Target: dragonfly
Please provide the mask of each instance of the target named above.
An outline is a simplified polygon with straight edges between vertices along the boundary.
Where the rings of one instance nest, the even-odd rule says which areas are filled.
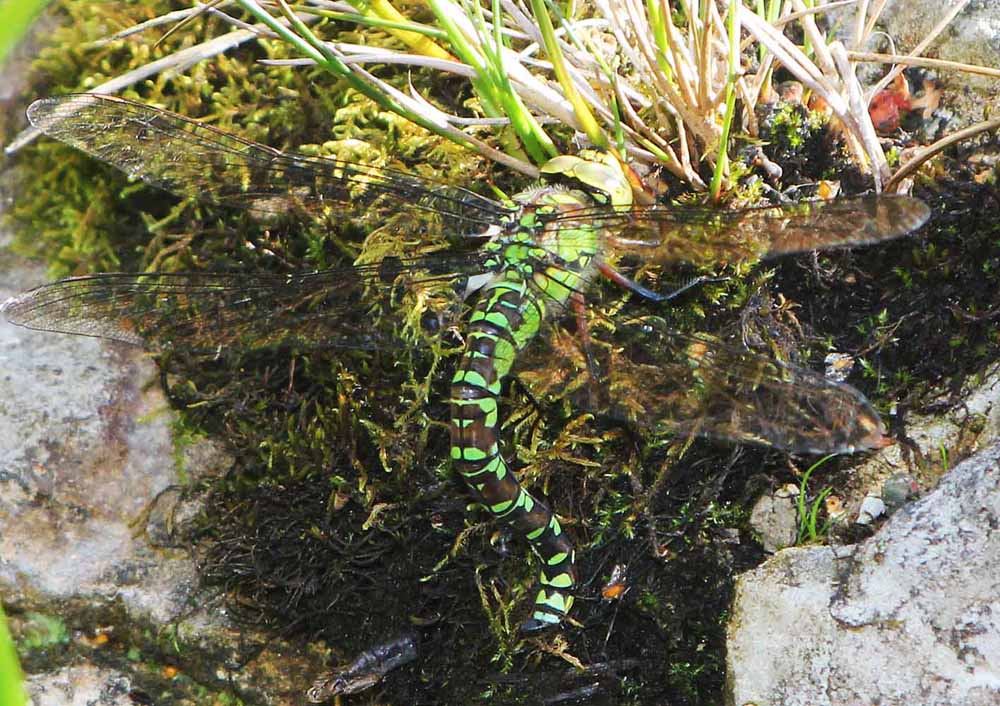
[[[655,431],[769,446],[792,453],[850,453],[890,444],[878,413],[858,390],[814,372],[706,334],[682,334],[648,308],[630,315],[628,305],[600,314],[594,304],[597,278],[607,278],[657,309],[687,287],[661,294],[622,274],[620,264],[662,265],[751,262],[795,253],[872,244],[908,234],[926,222],[931,211],[920,199],[899,195],[873,195],[729,211],[639,204],[625,168],[609,155],[592,152],[556,157],[540,169],[549,181],[508,198],[488,198],[472,190],[398,170],[276,150],[173,113],[117,97],[77,94],[38,100],[27,109],[30,121],[44,132],[158,188],[211,204],[242,209],[263,220],[294,216],[320,222],[327,218],[380,220],[408,252],[315,272],[154,272],[93,274],[47,283],[4,302],[1,310],[9,321],[28,328],[117,340],[154,350],[227,350],[276,346],[313,345],[392,349],[411,337],[415,310],[434,310],[447,326],[464,331],[463,349],[450,388],[450,461],[480,505],[526,540],[541,562],[527,632],[565,624],[579,586],[575,548],[556,513],[521,484],[501,449],[501,390],[514,374],[531,378],[530,356],[563,356],[532,384],[542,392]],[[553,324],[576,317],[574,335]],[[536,338],[551,344],[538,354]]]

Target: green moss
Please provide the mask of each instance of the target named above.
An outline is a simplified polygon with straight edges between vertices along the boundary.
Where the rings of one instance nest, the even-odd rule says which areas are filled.
[[[803,147],[807,126],[806,116],[798,105],[791,103],[783,103],[778,111],[774,114],[771,124],[774,135],[783,142],[786,147],[795,150]]]
[[[172,425],[171,438],[173,447],[172,452],[174,466],[178,473],[178,479],[183,483],[187,482],[190,477],[186,455],[189,449],[206,436],[202,429],[192,426],[186,416],[178,416]]]
[[[46,649],[58,645],[69,643],[69,633],[66,625],[60,617],[36,612],[29,612],[24,615],[20,625],[18,643],[21,649],[29,651]]]

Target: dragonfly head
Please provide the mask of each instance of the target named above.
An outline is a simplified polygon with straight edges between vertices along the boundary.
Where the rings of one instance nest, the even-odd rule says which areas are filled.
[[[577,156],[563,155],[555,157],[540,167],[540,171],[544,174],[563,177],[573,180],[583,187],[594,201],[602,205],[609,205],[617,209],[629,209],[633,204],[633,191],[622,165],[613,155],[593,150],[584,150]]]

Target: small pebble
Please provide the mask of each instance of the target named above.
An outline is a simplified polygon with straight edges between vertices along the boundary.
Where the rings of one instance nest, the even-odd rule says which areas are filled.
[[[861,525],[869,525],[876,519],[885,513],[886,507],[882,499],[872,495],[867,495],[862,502],[856,522]]]
[[[882,488],[881,496],[887,507],[891,510],[897,509],[910,500],[916,497],[919,493],[919,485],[913,477],[903,473],[896,473],[885,481]]]

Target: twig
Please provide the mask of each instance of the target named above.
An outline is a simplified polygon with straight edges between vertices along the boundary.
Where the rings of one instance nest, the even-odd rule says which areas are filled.
[[[1000,78],[1000,69],[939,59],[914,56],[906,56],[890,54],[852,51],[848,50],[847,55],[853,61],[860,61],[890,63],[911,66],[920,66],[929,68],[953,70],[996,78]]]
[[[959,12],[967,6],[969,0],[962,0],[956,6],[952,7],[948,13],[939,21],[931,31],[907,56],[914,57],[919,56],[943,31]],[[867,92],[868,100],[890,84],[903,70],[903,65],[901,62],[891,70]]]

